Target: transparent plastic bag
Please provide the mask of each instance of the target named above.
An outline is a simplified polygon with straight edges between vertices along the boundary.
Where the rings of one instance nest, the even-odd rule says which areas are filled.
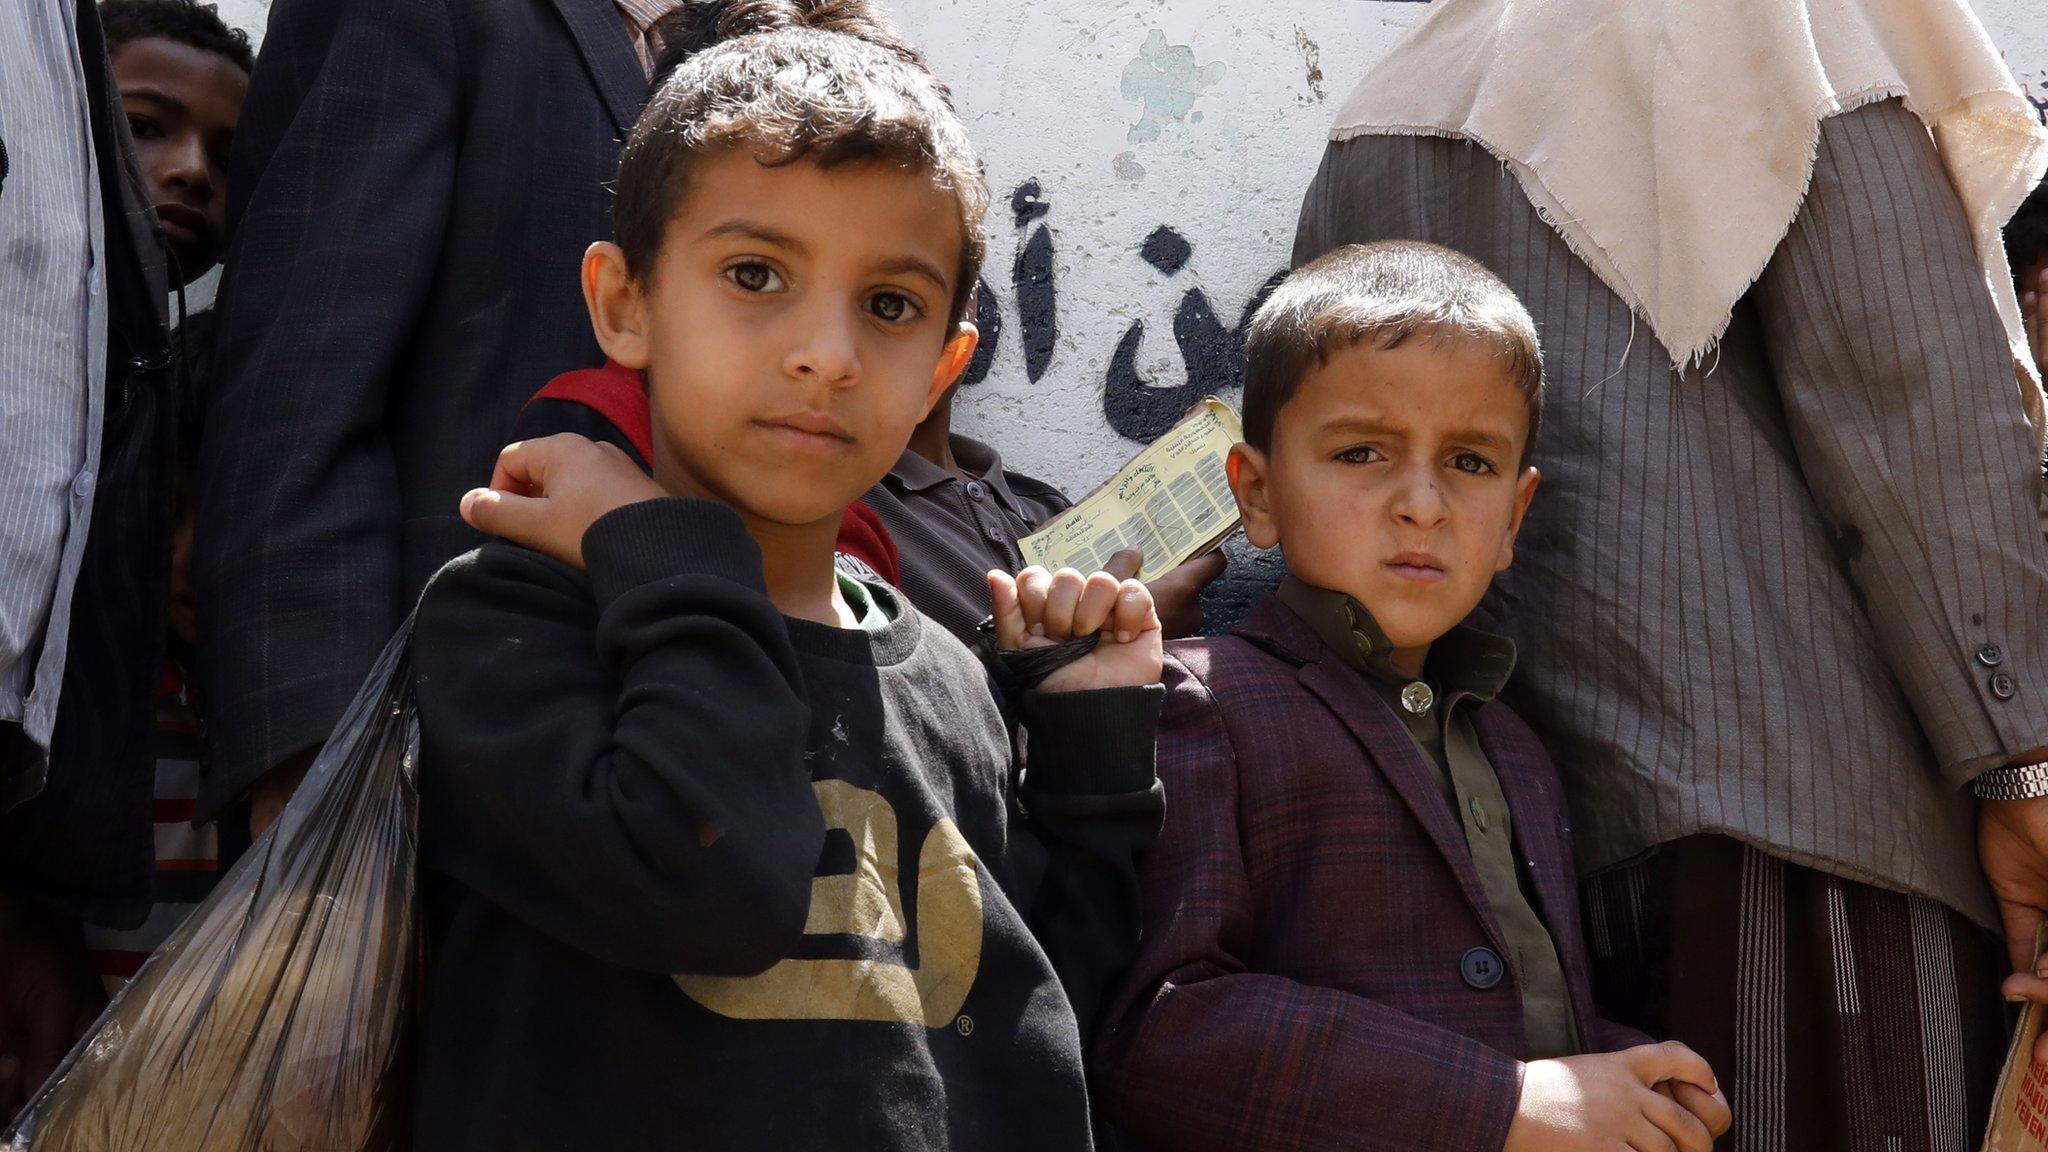
[[[3,1152],[393,1152],[407,1144],[409,1056],[418,987],[420,943],[415,889],[418,728],[408,670],[409,623],[392,639],[284,812],[120,993],[0,1141]]]

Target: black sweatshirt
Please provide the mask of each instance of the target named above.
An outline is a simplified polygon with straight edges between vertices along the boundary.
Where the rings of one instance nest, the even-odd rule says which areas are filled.
[[[758,551],[732,512],[716,504],[670,499],[629,506],[598,520],[583,540],[587,575],[531,551],[494,543],[449,564],[423,594],[414,638],[430,955],[416,1115],[417,1149],[1085,1149],[1091,1145],[1079,1026],[1136,946],[1135,852],[1155,835],[1164,809],[1152,757],[1161,688],[1025,695],[1020,704],[1032,765],[1017,787],[1007,732],[981,663],[899,597],[875,587],[897,616],[878,632],[786,619],[764,595]]]

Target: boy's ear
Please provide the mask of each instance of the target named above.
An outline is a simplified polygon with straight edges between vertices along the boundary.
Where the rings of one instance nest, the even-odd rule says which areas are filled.
[[[581,285],[596,339],[608,358],[630,369],[643,371],[651,361],[645,300],[641,285],[629,275],[624,252],[615,243],[600,241],[588,246],[581,267]]]
[[[935,367],[924,413],[926,418],[946,394],[960,379],[970,364],[978,347],[979,335],[977,326],[969,321],[962,321],[953,337],[946,343]]]
[[[1518,480],[1510,523],[1502,541],[1497,559],[1496,572],[1506,571],[1513,563],[1514,546],[1528,509],[1540,484],[1541,476],[1537,469],[1532,466],[1524,468]]]
[[[1268,464],[1266,454],[1246,443],[1238,443],[1231,450],[1225,462],[1226,474],[1241,515],[1247,538],[1255,547],[1269,550],[1280,542],[1278,526],[1272,514],[1267,480]]]

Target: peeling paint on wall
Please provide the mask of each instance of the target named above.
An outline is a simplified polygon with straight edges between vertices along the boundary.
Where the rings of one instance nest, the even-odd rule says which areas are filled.
[[[1158,141],[1166,124],[1188,120],[1199,124],[1203,114],[1192,111],[1196,101],[1225,77],[1227,66],[1219,61],[1197,67],[1192,46],[1169,44],[1165,32],[1153,28],[1134,58],[1123,68],[1120,88],[1125,101],[1141,105],[1141,116],[1129,127],[1128,140],[1134,144]]]
[[[1295,30],[1296,43],[1302,54],[1306,71],[1306,84],[1319,104],[1327,100],[1324,85],[1324,75],[1320,65],[1321,55],[1320,45],[1308,36],[1307,32],[1297,24]]]

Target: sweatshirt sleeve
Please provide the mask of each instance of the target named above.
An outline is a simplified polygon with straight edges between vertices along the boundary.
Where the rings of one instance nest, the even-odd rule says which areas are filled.
[[[1521,1065],[1503,1053],[1374,999],[1255,971],[1253,888],[1239,837],[1237,758],[1223,716],[1202,681],[1169,656],[1157,765],[1173,796],[1173,816],[1143,864],[1143,947],[1106,1011],[1091,1053],[1092,1074],[1109,1120],[1148,1145],[1212,1152],[1404,1152],[1423,1148],[1452,1152],[1499,1152],[1519,1097]]]
[[[1079,692],[1026,692],[1021,700],[1027,762],[1017,795],[1027,825],[1044,847],[1044,870],[1028,907],[1031,925],[1066,990],[1084,1038],[1090,1035],[1098,1007],[1137,951],[1139,923],[1136,855],[1157,836],[1164,816],[1164,793],[1154,772],[1154,747],[1163,689],[1150,685]]]
[[[428,587],[418,613],[413,656],[423,752],[421,779],[427,862],[531,926],[609,963],[646,971],[744,975],[763,970],[788,953],[803,930],[813,872],[826,834],[804,757],[808,712],[783,618],[764,594],[758,551],[732,512],[711,503],[668,499],[621,508],[593,524],[582,543],[589,578],[535,553],[495,543],[452,563]]]

